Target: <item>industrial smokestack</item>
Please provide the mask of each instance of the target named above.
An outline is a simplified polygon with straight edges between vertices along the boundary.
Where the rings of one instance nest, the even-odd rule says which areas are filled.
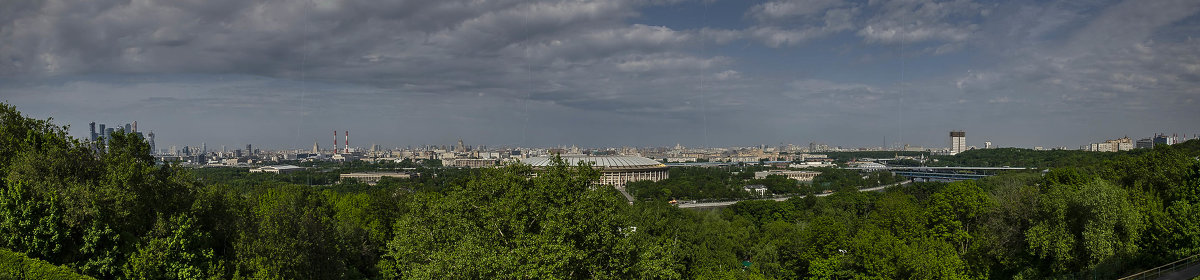
[[[338,149],[336,138],[337,134],[335,129],[333,132],[333,148],[334,154],[337,154],[339,150]]]
[[[347,135],[349,135],[348,131],[345,131],[345,139],[344,137],[345,143],[345,153],[350,153],[349,148],[349,140],[348,142],[349,136]]]

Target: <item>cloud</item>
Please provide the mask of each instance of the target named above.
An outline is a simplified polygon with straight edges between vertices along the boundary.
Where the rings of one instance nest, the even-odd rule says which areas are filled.
[[[843,32],[851,32],[867,44],[924,43],[933,44],[920,52],[938,55],[959,51],[980,30],[980,23],[991,13],[995,5],[985,5],[969,0],[938,1],[934,0],[876,1],[867,2],[840,0],[777,0],[755,5],[746,12],[746,17],[756,20],[756,24],[743,30],[747,37],[754,38],[773,48],[796,46]]]
[[[747,13],[747,15],[761,22],[780,21],[784,21],[796,18],[818,18],[831,8],[843,7],[849,4],[841,0],[805,0],[803,1],[771,1],[753,6]]]
[[[746,16],[754,19],[759,23],[742,31],[748,37],[756,39],[771,47],[782,47],[800,45],[809,41],[842,31],[852,30],[856,24],[854,21],[859,11],[857,5],[839,0],[816,0],[814,1],[771,1],[753,6],[747,12]]]
[[[731,40],[710,37],[711,32],[626,23],[643,6],[671,3],[651,1],[472,1],[466,0],[381,2],[361,0],[341,1],[131,1],[101,0],[82,3],[67,1],[19,1],[0,13],[0,62],[0,76],[44,78],[94,74],[168,74],[211,73],[256,75],[284,79],[367,85],[388,89],[389,94],[475,95],[482,92],[515,98],[536,95],[551,99],[572,100],[603,99],[615,94],[638,95],[634,92],[617,93],[600,89],[591,79],[620,84],[659,83],[666,81],[696,80],[708,68],[729,63],[729,57],[700,56],[687,51],[702,41]],[[643,72],[642,78],[628,75]]]
[[[1200,45],[1196,1],[993,2],[912,0],[888,1],[777,0],[741,4],[742,10],[710,11],[716,15],[701,23],[689,21],[697,2],[666,0],[572,1],[568,0],[322,1],[241,1],[12,0],[0,12],[0,97],[44,111],[95,116],[114,112],[181,115],[165,119],[188,121],[207,114],[228,123],[239,117],[304,125],[304,120],[316,126],[337,126],[338,120],[384,118],[370,124],[391,129],[428,131],[454,140],[456,131],[486,131],[513,135],[513,127],[539,126],[563,132],[543,139],[569,139],[571,134],[588,135],[578,124],[594,122],[612,125],[601,128],[663,139],[683,135],[696,139],[705,125],[732,133],[724,139],[746,139],[744,135],[777,135],[780,139],[829,129],[834,136],[897,130],[890,117],[909,107],[918,112],[903,118],[936,132],[970,121],[1057,119],[1070,125],[1105,114],[1138,121],[1155,111],[1185,119],[1200,118],[1190,107],[1200,95]],[[822,126],[815,120],[852,122],[860,131]],[[899,43],[906,47],[904,55],[895,55]],[[942,114],[958,114],[962,118],[935,118]]]
[[[1029,31],[1008,34],[1001,38],[1016,41],[1009,44],[1025,44],[1027,47],[1011,49],[1001,55],[1006,62],[989,69],[969,72],[957,78],[955,85],[960,90],[979,94],[1012,92],[1019,89],[1025,92],[1013,97],[1028,100],[1040,100],[1039,105],[1063,108],[1078,108],[1084,106],[1117,110],[1146,110],[1154,108],[1172,107],[1164,104],[1186,102],[1189,96],[1195,96],[1200,80],[1194,65],[1200,65],[1200,39],[1172,37],[1155,40],[1151,38],[1155,31],[1200,12],[1200,5],[1190,1],[1126,1],[1102,9],[1095,18],[1079,18],[1080,22],[1070,23],[1039,17],[1057,17],[1064,14],[1077,15],[1083,13],[1078,11],[1057,11],[1045,13],[1028,13],[1028,9],[1018,9],[1017,16],[1034,16],[1011,21],[1015,28],[1006,29]],[[1065,34],[1063,41],[1048,43],[1042,41],[1042,34]],[[1158,107],[1147,103],[1160,103]]]
[[[785,96],[818,106],[834,106],[851,110],[865,110],[879,108],[887,95],[883,90],[868,85],[855,83],[840,83],[824,80],[806,79],[789,82],[789,90],[784,92]]]
[[[928,0],[919,0],[915,1],[886,1],[872,2],[871,6],[879,12],[866,21],[857,33],[861,37],[867,42],[896,43],[900,42],[909,43],[928,41],[953,42],[961,42],[970,39],[972,34],[979,28],[975,22],[981,17],[988,15],[990,11],[986,6],[967,0],[940,1]]]

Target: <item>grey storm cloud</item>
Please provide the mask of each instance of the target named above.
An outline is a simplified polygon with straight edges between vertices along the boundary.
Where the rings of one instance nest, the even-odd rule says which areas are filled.
[[[8,8],[0,35],[1,74],[12,76],[46,76],[97,73],[145,74],[150,73],[191,73],[246,74],[282,78],[366,84],[408,92],[469,95],[484,92],[518,97],[539,94],[565,105],[588,105],[586,101],[641,94],[635,85],[650,87],[664,79],[694,78],[729,64],[728,59],[717,56],[702,57],[687,52],[705,38],[696,32],[674,30],[666,27],[624,23],[625,19],[638,15],[635,9],[655,2],[629,1],[20,1]],[[604,90],[616,84],[636,89],[621,93]]]
[[[982,123],[1013,114],[1031,119],[1119,112],[1131,123],[1147,121],[1128,117],[1158,110],[1186,119],[1200,118],[1191,107],[1200,94],[1200,33],[1179,22],[1197,22],[1198,2],[1185,0],[1008,2],[911,0],[891,1],[775,0],[752,4],[744,11],[720,11],[742,16],[738,25],[686,28],[639,23],[646,8],[676,5],[706,5],[709,1],[614,0],[610,1],[514,0],[373,1],[369,0],[246,1],[241,0],[7,0],[0,7],[0,89],[6,99],[40,104],[56,113],[88,106],[163,113],[185,106],[230,122],[243,115],[294,123],[292,131],[307,126],[335,126],[334,117],[379,118],[401,132],[429,130],[443,139],[455,134],[454,128],[409,124],[443,117],[461,130],[498,131],[520,129],[522,138],[539,133],[529,127],[548,127],[594,135],[578,128],[577,122],[597,123],[602,129],[649,136],[669,125],[678,126],[660,134],[680,133],[695,138],[697,124],[745,134],[795,126],[802,132],[770,133],[779,137],[806,137],[836,121],[862,126],[829,133],[852,136],[848,131],[899,130],[877,122],[909,105],[918,111],[978,114],[961,120]],[[786,54],[824,40],[834,41],[835,65],[794,65],[797,75],[766,75],[749,57]],[[898,58],[918,67],[957,69],[904,79],[852,72],[873,67],[896,67]],[[958,122],[929,112],[907,116],[930,136]],[[770,54],[750,54],[720,49],[752,45],[775,51]],[[842,64],[854,66],[836,75],[820,75]],[[1080,119],[1061,119],[1052,124],[1068,125]],[[746,139],[739,135],[725,135],[722,141]],[[570,139],[568,131],[546,139]],[[317,112],[318,105],[340,113]],[[854,59],[865,51],[873,59]],[[1028,133],[1056,130],[1038,127]]]

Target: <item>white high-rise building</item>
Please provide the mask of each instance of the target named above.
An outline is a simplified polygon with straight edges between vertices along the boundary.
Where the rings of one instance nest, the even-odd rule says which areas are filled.
[[[955,154],[960,153],[967,150],[967,148],[964,131],[950,131],[950,154]]]

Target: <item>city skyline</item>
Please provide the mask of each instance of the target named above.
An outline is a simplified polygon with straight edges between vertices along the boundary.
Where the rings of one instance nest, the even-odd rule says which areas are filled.
[[[948,1],[629,1],[527,1],[382,3],[351,1],[217,1],[200,3],[100,1],[85,6],[50,1],[15,2],[0,14],[0,98],[32,116],[71,126],[70,135],[87,140],[89,123],[140,123],[140,131],[155,131],[159,148],[188,145],[309,149],[314,139],[327,147],[329,130],[354,132],[354,147],[451,145],[461,138],[473,145],[521,147],[578,146],[584,147],[663,146],[715,147],[821,143],[852,148],[904,143],[931,148],[948,147],[947,131],[968,131],[967,146],[1028,147],[1074,147],[1127,136],[1138,139],[1161,133],[1198,134],[1200,77],[1200,3],[1193,1],[1004,2]]]

